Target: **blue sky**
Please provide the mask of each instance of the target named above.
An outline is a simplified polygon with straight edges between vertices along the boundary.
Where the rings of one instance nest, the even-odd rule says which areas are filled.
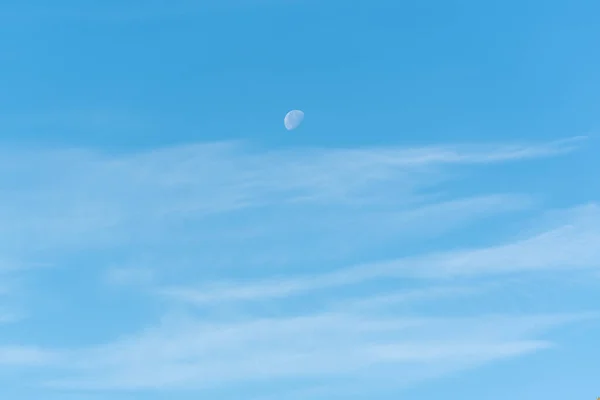
[[[599,104],[600,100],[598,1],[386,1],[353,2],[304,0],[138,1],[5,1],[1,1],[0,109],[0,395],[14,400],[313,399],[533,399],[595,398],[600,395],[597,378],[600,270]],[[298,130],[287,132],[282,119],[289,109],[304,109],[305,121]]]

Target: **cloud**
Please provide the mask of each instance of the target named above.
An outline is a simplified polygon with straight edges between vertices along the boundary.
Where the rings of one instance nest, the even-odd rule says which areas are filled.
[[[362,296],[357,299],[350,297],[339,300],[333,305],[333,310],[359,310],[363,312],[376,312],[384,310],[388,307],[403,304],[413,305],[419,302],[424,302],[436,300],[440,300],[446,298],[469,297],[491,291],[491,287],[480,284],[476,287],[472,286],[430,286],[423,288],[373,295],[366,297]]]
[[[503,358],[516,356],[548,348],[550,343],[529,338],[551,328],[590,317],[589,315],[534,315],[518,317],[502,316],[467,318],[436,318],[370,317],[368,313],[355,314],[341,313],[317,313],[309,316],[255,319],[244,321],[217,323],[192,319],[164,321],[162,325],[134,336],[78,353],[73,360],[77,372],[74,378],[50,382],[52,386],[82,389],[196,389],[224,385],[236,385],[284,379],[321,379],[325,377],[368,376],[371,370],[383,367],[395,373],[401,385],[405,374],[413,380],[429,375],[428,367],[432,367],[438,373],[465,368]]]
[[[283,149],[267,151],[236,142],[206,143],[124,154],[76,149],[0,149],[0,166],[11,173],[0,177],[3,201],[0,205],[0,247],[13,275],[40,263],[53,267],[40,272],[37,313],[55,312],[57,306],[40,307],[56,300],[65,316],[70,311],[94,320],[94,333],[74,346],[54,338],[74,333],[60,330],[33,343],[47,343],[47,348],[6,346],[5,363],[45,366],[41,379],[55,390],[213,390],[289,381],[305,388],[350,380],[372,382],[390,374],[401,385],[553,347],[553,341],[542,337],[554,328],[584,320],[591,315],[523,312],[519,315],[491,314],[485,309],[469,314],[463,306],[477,296],[490,295],[491,287],[469,280],[477,277],[574,268],[595,268],[598,258],[599,208],[593,203],[562,211],[552,224],[512,239],[484,233],[509,221],[519,227],[524,216],[533,220],[542,204],[539,197],[470,184],[466,166],[485,174],[492,165],[556,156],[576,150],[582,141],[581,137],[548,143],[339,149]],[[106,291],[106,284],[121,286],[120,290]],[[157,324],[149,316],[164,316]]]
[[[451,251],[350,267],[336,271],[303,277],[274,279],[249,283],[216,282],[196,288],[175,287],[162,290],[162,294],[199,305],[228,301],[248,301],[299,295],[312,291],[328,289],[348,285],[354,285],[371,280],[396,278],[443,279],[457,277],[470,277],[535,271],[587,269],[595,269],[600,267],[600,208],[595,203],[573,208],[566,213],[571,217],[566,223],[531,237],[506,244],[478,249]]]
[[[550,156],[574,150],[581,141],[576,138],[548,143],[522,145],[425,147],[421,148],[322,149],[257,151],[237,143],[218,143],[191,145],[124,155],[92,152],[82,150],[2,149],[0,167],[12,173],[0,179],[0,189],[4,193],[0,213],[3,225],[0,229],[0,249],[9,256],[19,257],[72,248],[89,250],[169,241],[157,232],[168,230],[178,243],[187,243],[190,229],[201,230],[210,216],[217,217],[237,212],[258,212],[268,206],[274,218],[285,213],[286,218],[304,212],[298,208],[312,206],[314,215],[331,215],[332,205],[346,217],[356,214],[356,208],[361,207],[360,214],[381,213],[387,208],[396,211],[440,198],[430,190],[441,181],[447,180],[448,166],[465,164],[483,164]],[[480,198],[477,207],[492,207],[500,198]],[[403,213],[398,216],[410,223],[411,213]],[[511,207],[512,198],[497,207]],[[461,204],[449,202],[444,206],[460,208]],[[223,223],[214,224],[218,232]],[[257,218],[250,214],[245,218]]]
[[[58,354],[44,350],[39,348],[23,346],[0,346],[0,367],[31,367],[35,366],[37,367],[55,364],[59,358]]]

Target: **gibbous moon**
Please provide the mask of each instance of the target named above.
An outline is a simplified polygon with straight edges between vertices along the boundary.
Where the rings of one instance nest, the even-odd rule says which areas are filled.
[[[298,127],[302,122],[304,118],[304,112],[299,110],[292,110],[285,115],[284,122],[285,128],[288,130],[292,130]]]

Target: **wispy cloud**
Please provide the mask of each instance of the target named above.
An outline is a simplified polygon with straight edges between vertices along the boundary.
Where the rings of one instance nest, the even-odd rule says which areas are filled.
[[[501,245],[478,249],[454,251],[402,259],[371,263],[307,277],[272,279],[250,283],[213,283],[195,288],[168,288],[161,292],[166,295],[197,304],[228,301],[245,301],[283,297],[347,285],[355,285],[365,281],[387,278],[404,278],[441,279],[465,276],[483,276],[491,274],[503,274],[534,271],[565,270],[600,267],[600,209],[595,203],[569,210],[570,220],[566,223],[532,237]]]
[[[369,374],[370,370],[384,366],[395,373],[403,384],[401,376],[417,379],[430,374],[426,367],[434,366],[437,373],[463,368],[507,357],[511,357],[547,348],[551,343],[530,338],[555,326],[591,317],[587,315],[551,315],[516,317],[506,316],[449,319],[439,318],[374,318],[364,314],[324,313],[304,317],[265,319],[224,323],[204,323],[197,319],[171,320],[152,330],[77,355],[75,365],[81,375],[77,378],[52,382],[53,386],[95,389],[176,389],[203,388],[224,384],[246,384],[250,382],[288,378],[306,378],[321,379],[326,376],[340,377]]]
[[[500,224],[526,214],[533,222],[539,215],[540,198],[526,193],[499,191],[493,185],[454,191],[445,184],[459,182],[467,166],[485,174],[487,166],[552,157],[574,151],[584,142],[581,137],[545,143],[339,149],[285,149],[265,151],[236,142],[198,144],[126,154],[80,150],[3,149],[0,166],[12,173],[0,176],[1,204],[0,249],[8,262],[7,275],[42,262],[53,267],[43,272],[74,280],[51,293],[65,298],[60,306],[92,310],[99,326],[118,319],[121,325],[71,348],[49,338],[47,348],[6,346],[5,364],[48,366],[41,379],[55,389],[159,390],[207,390],[255,384],[272,380],[308,382],[308,387],[319,387],[324,380],[375,379],[392,373],[400,385],[551,347],[553,342],[542,337],[553,328],[583,320],[594,315],[526,312],[500,315],[485,310],[467,315],[452,302],[472,301],[475,296],[492,296],[492,288],[472,279],[539,271],[596,268],[600,259],[600,211],[595,203],[568,208],[543,229],[510,239],[483,234],[489,224]],[[477,247],[458,237],[464,232],[477,235]],[[98,308],[120,295],[108,313]],[[165,316],[157,324],[140,316]],[[104,292],[107,282],[124,290]],[[429,312],[416,315],[414,311],[426,305]],[[48,299],[50,295],[40,290],[37,295]],[[144,301],[134,296],[144,292]]]
[[[35,366],[39,367],[43,366],[54,365],[58,362],[59,358],[58,354],[34,347],[18,346],[0,346],[0,367],[31,367]]]
[[[579,142],[579,138],[542,144],[501,146],[458,146],[403,149],[384,148],[336,150],[316,149],[270,152],[256,151],[235,143],[220,143],[185,146],[130,155],[114,155],[75,150],[58,151],[3,149],[0,166],[12,173],[0,179],[0,189],[4,194],[0,215],[4,223],[0,232],[7,255],[23,249],[30,253],[34,244],[41,250],[69,246],[103,246],[155,240],[152,233],[165,227],[182,234],[178,221],[185,219],[188,226],[204,216],[271,206],[273,215],[283,208],[302,205],[348,207],[362,207],[363,211],[371,211],[367,206],[393,206],[395,210],[432,198],[431,187],[446,178],[440,167],[461,164],[490,163],[555,155],[574,150]],[[481,198],[474,208],[489,207],[501,198]],[[511,207],[510,203],[521,199],[508,199],[501,207]],[[444,206],[460,208],[461,204],[449,202]],[[410,219],[411,213],[403,213],[399,218]],[[324,209],[325,216],[331,210]]]

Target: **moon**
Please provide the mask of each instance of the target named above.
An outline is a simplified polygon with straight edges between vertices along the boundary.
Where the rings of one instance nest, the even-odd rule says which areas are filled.
[[[284,125],[287,130],[292,130],[298,127],[302,122],[304,118],[304,112],[300,110],[292,110],[287,113],[284,119]]]

